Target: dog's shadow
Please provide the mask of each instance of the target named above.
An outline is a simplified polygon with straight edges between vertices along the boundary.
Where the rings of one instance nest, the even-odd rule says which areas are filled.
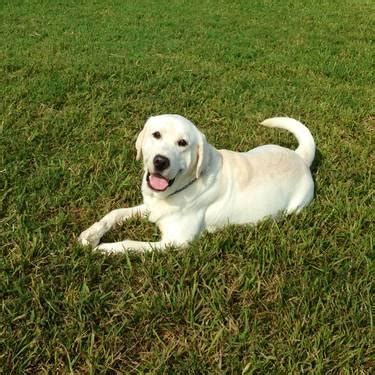
[[[313,162],[310,168],[314,182],[315,187],[315,191],[317,191],[319,186],[318,182],[317,181],[317,175],[320,168],[323,163],[325,158],[323,154],[321,153],[319,149],[316,148],[314,161]]]
[[[313,162],[311,166],[311,170],[313,175],[314,175],[317,173],[318,169],[322,163],[324,159],[324,155],[322,154],[318,148],[317,148],[315,152],[315,157]]]

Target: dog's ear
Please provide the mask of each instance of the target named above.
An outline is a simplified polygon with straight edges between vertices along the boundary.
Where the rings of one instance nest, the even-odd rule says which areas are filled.
[[[205,135],[199,132],[199,141],[197,145],[197,159],[196,176],[196,177],[197,179],[206,168],[208,164],[209,160],[209,153],[208,144]]]
[[[136,160],[140,160],[142,157],[142,147],[145,131],[144,127],[141,132],[138,135],[136,142],[136,149],[137,153],[136,156]]]

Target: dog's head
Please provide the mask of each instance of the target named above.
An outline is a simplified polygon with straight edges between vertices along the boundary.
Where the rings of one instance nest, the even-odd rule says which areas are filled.
[[[165,115],[155,116],[148,119],[143,129],[138,136],[136,143],[137,155],[137,160],[143,159],[145,174],[146,187],[152,191],[157,193],[168,192],[168,195],[180,189],[187,183],[199,177],[207,163],[206,151],[207,145],[205,136],[188,120],[180,115]]]

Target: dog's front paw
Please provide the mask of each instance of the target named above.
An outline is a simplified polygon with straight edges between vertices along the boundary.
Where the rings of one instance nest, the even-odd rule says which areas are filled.
[[[101,223],[97,222],[90,227],[79,235],[78,240],[79,243],[84,246],[90,246],[94,248],[98,245],[103,234],[103,227]]]

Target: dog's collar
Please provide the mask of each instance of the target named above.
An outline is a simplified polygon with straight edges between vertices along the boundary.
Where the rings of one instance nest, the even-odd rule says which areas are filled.
[[[197,181],[197,178],[195,178],[186,185],[183,187],[170,194],[168,197],[170,197],[176,194],[181,192],[182,191],[186,189],[190,186],[196,181]]]

